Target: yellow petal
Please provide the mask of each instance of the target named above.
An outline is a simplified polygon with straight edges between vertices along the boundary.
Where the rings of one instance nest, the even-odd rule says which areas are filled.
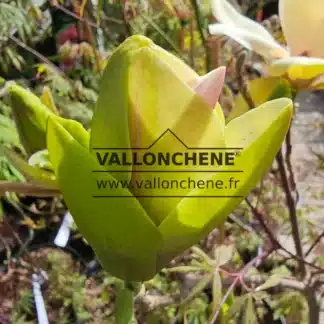
[[[180,79],[184,82],[190,85],[192,85],[196,83],[199,77],[199,75],[189,66],[180,59],[162,48],[154,44],[153,43],[152,48],[158,57],[164,62],[169,65],[169,66],[178,77]]]
[[[268,70],[269,75],[274,76],[282,76],[286,74],[292,81],[299,80],[310,80],[319,76],[324,73],[324,59],[303,57],[289,57],[291,58],[282,59],[274,61],[269,67]]]
[[[213,109],[185,83],[179,78],[169,66],[157,56],[153,49],[147,47],[139,50],[132,58],[130,77],[129,91],[132,108],[131,115],[131,148],[149,148],[150,152],[167,152],[172,153],[187,150],[181,141],[188,147],[216,147],[224,144],[224,126],[220,118],[220,114]],[[140,196],[146,195],[151,198],[139,198],[148,213],[157,224],[171,211],[181,198],[155,198],[151,196],[171,195],[175,197],[185,195],[183,191],[166,190],[134,188],[134,194]],[[133,182],[153,181],[154,177],[159,176],[161,180],[165,179],[174,180],[183,178],[183,173],[165,173],[133,172],[132,178]],[[171,131],[153,146],[150,146],[167,131]],[[163,169],[159,166],[153,166],[149,169]]]

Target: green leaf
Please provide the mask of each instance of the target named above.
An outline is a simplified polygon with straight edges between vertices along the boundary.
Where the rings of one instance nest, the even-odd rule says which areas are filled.
[[[271,296],[265,291],[261,291],[255,292],[254,290],[253,295],[253,297],[256,302],[259,302],[260,301],[269,299]]]
[[[116,324],[129,324],[132,322],[133,314],[133,305],[134,293],[130,290],[126,288],[121,288],[117,290],[117,294],[115,304],[115,318]]]
[[[79,229],[86,239],[92,246],[104,268],[114,275],[124,279],[136,281],[151,278],[156,272],[156,256],[162,245],[161,236],[158,230],[139,203],[128,190],[120,188],[107,188],[103,190],[98,188],[97,181],[116,181],[109,173],[95,173],[91,171],[100,169],[94,157],[71,136],[54,118],[50,118],[48,123],[47,142],[51,161],[66,203]],[[103,195],[112,197],[106,198],[95,198]]]
[[[214,252],[214,256],[215,262],[217,266],[221,266],[225,264],[231,260],[233,254],[234,246],[232,245],[222,245],[216,247]]]
[[[244,324],[255,324],[257,323],[257,319],[253,303],[253,297],[250,295],[249,295],[246,302],[246,308],[244,312],[243,321]]]
[[[200,259],[208,264],[211,264],[212,259],[200,248],[197,246],[193,246],[191,249],[195,256],[196,254]]]
[[[257,291],[265,290],[276,286],[279,284],[280,284],[281,280],[283,277],[284,276],[279,274],[275,274],[273,275],[272,275],[262,284],[255,289]]]
[[[0,115],[0,143],[4,143],[8,145],[12,145],[17,147],[21,147],[19,136],[15,125],[13,121],[9,118],[3,115]]]
[[[217,270],[214,274],[212,286],[213,305],[213,310],[216,311],[220,306],[220,305],[222,298],[222,283],[220,274]]]
[[[241,312],[241,310],[243,307],[246,301],[249,296],[248,294],[245,295],[237,297],[234,297],[234,299],[233,303],[228,312],[228,316],[229,318],[233,318],[237,313]]]
[[[182,273],[195,272],[200,272],[204,269],[202,267],[196,266],[176,266],[178,267],[167,268],[162,271],[164,271],[168,273],[171,272],[178,272]]]
[[[212,281],[213,277],[213,275],[211,274],[206,274],[191,290],[189,294],[181,303],[182,306],[185,305],[196,297],[197,297],[201,294],[208,284]]]

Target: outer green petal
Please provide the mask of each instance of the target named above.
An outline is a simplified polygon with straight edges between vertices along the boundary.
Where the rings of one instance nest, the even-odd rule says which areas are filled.
[[[156,254],[161,245],[161,237],[158,230],[137,201],[127,189],[98,189],[96,180],[104,180],[111,181],[116,180],[108,173],[103,174],[93,173],[92,170],[99,168],[92,155],[85,149],[59,124],[51,117],[48,124],[47,141],[51,161],[55,170],[60,187],[67,205],[81,232],[93,247],[106,270],[123,279],[140,281],[152,277],[156,271]],[[94,198],[93,195],[104,195],[123,196],[120,198]]]
[[[165,249],[160,258],[159,266],[162,267],[180,251],[192,245],[214,228],[222,223],[230,212],[238,205],[242,198],[202,198],[207,195],[219,195],[246,196],[262,177],[270,166],[281,145],[290,123],[292,112],[292,102],[288,99],[279,99],[267,103],[235,119],[227,125],[225,132],[228,147],[245,147],[237,159],[235,165],[235,169],[243,170],[243,172],[230,174],[222,173],[213,176],[213,180],[223,179],[225,181],[232,177],[240,181],[236,189],[230,190],[225,188],[221,189],[197,190],[190,192],[190,196],[199,196],[199,198],[185,198],[179,203],[174,211],[163,221],[159,227],[165,241]],[[233,170],[233,167],[223,167],[222,170]]]
[[[40,99],[31,92],[17,85],[11,85],[9,89],[15,120],[19,133],[20,139],[29,155],[42,150],[46,148],[46,135],[47,119],[51,116],[61,123],[66,130],[84,147],[89,147],[89,135],[82,125],[76,121],[62,118],[53,113],[50,109],[42,103]]]
[[[269,67],[268,71],[269,75],[276,76],[281,76],[286,74],[291,80],[309,80],[319,76],[324,73],[324,59],[317,58],[301,57],[291,57],[274,61]]]
[[[109,60],[104,71],[101,81],[100,89],[95,111],[92,121],[91,130],[91,148],[129,148],[128,115],[129,106],[128,95],[128,85],[129,57],[122,50],[123,45],[121,45],[113,54]]]
[[[99,95],[94,115],[92,120],[91,135],[91,148],[107,148],[105,149],[118,148],[127,149],[130,147],[129,128],[129,112],[130,106],[128,93],[129,89],[128,78],[130,66],[130,57],[140,48],[150,46],[154,43],[144,36],[134,36],[129,38],[117,48],[108,62],[101,80]],[[121,172],[112,174],[118,179],[130,180],[131,172]],[[124,171],[130,171],[132,167],[125,167]]]
[[[291,98],[291,92],[290,85],[288,81],[284,79],[276,77],[270,77],[266,78],[259,78],[248,82],[247,87],[248,92],[254,104],[254,108],[270,100],[275,99],[282,97],[286,97]],[[244,98],[242,94],[238,94],[235,99],[234,109],[231,112],[227,118],[227,122],[245,113],[250,109],[248,104]]]

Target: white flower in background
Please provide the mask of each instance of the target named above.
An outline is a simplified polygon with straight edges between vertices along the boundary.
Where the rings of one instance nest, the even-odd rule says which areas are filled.
[[[242,15],[226,0],[211,0],[211,6],[213,14],[219,23],[209,25],[209,32],[214,35],[226,35],[236,41],[247,49],[254,51],[268,60],[289,57],[289,52],[275,40],[271,34],[260,24]]]
[[[307,1],[303,0],[279,0],[279,11],[282,27],[292,56],[305,55],[312,57],[320,57],[324,58],[324,0],[311,0]]]
[[[298,87],[312,89],[324,89],[324,0],[279,0],[279,13],[283,31],[287,41],[288,49],[280,45],[263,26],[239,13],[227,0],[211,0],[211,6],[213,14],[219,23],[209,25],[209,32],[214,35],[226,35],[236,41],[244,47],[257,53],[270,62],[268,69],[268,75],[276,77],[284,76]]]

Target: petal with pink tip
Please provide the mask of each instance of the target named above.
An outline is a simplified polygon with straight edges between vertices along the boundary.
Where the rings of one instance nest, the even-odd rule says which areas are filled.
[[[199,83],[195,86],[194,91],[205,100],[207,104],[214,108],[218,100],[222,90],[225,79],[226,71],[226,67],[219,67],[200,78]]]

